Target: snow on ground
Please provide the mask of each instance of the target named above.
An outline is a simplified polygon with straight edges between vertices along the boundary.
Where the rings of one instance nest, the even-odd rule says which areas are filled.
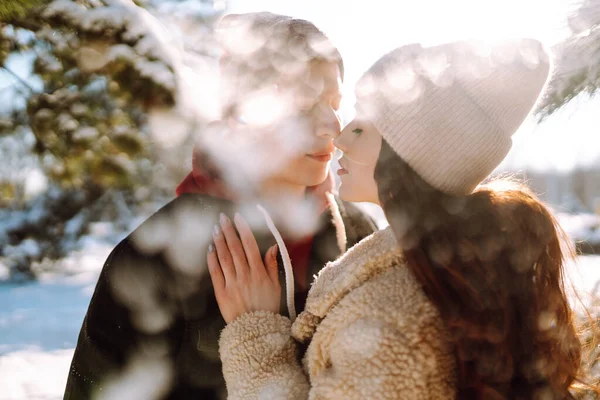
[[[78,331],[90,297],[90,292],[87,287],[76,284],[52,282],[54,283],[33,283],[25,285],[3,285],[0,290],[0,336],[2,340],[0,347],[0,354],[15,351],[37,349],[43,351],[64,348],[71,348],[75,346]]]
[[[562,227],[569,236],[571,238],[576,241],[585,241],[589,243],[600,243],[600,216],[595,214],[587,213],[576,214],[558,213],[557,217]]]
[[[0,356],[0,400],[17,400],[24,399],[39,400],[62,399],[66,382],[67,373],[73,353],[73,349],[45,350],[24,350],[10,353]]]
[[[39,281],[26,283],[0,283],[0,400],[37,400],[62,399],[68,371],[81,324],[103,263],[116,243],[124,236],[125,232],[115,232],[109,224],[97,223],[91,227],[91,234],[81,238],[75,247],[80,249],[71,252],[69,256],[55,262],[54,268],[61,273],[43,273]]]
[[[576,262],[569,265],[566,269],[566,291],[574,309],[578,312],[582,310],[581,306],[589,307],[591,298],[594,295],[597,299],[600,295],[600,255],[579,256]],[[596,312],[595,315],[600,315],[600,312]]]
[[[83,238],[84,249],[74,252],[64,259],[58,261],[63,272],[60,276],[54,275],[45,275],[40,281],[26,284],[0,284],[0,400],[40,400],[61,399],[62,397],[77,336],[97,279],[99,271],[114,244],[109,241],[97,239],[102,236],[96,231],[96,236],[92,235]],[[583,300],[600,284],[600,256],[581,256],[577,263],[568,267],[567,275],[573,282]],[[375,218],[381,223],[379,214]]]

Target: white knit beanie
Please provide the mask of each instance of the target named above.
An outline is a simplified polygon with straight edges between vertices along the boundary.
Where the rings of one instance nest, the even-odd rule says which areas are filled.
[[[467,195],[500,164],[512,146],[512,137],[533,107],[541,93],[549,76],[550,66],[549,56],[540,42],[529,38],[490,44],[472,41],[455,42],[427,48],[417,44],[401,47],[383,56],[364,74],[357,84],[358,103],[393,150],[428,183],[441,191],[455,195]]]

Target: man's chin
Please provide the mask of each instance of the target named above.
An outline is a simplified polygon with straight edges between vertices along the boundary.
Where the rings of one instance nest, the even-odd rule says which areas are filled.
[[[322,172],[322,173],[308,177],[307,177],[305,185],[309,187],[330,186],[335,182],[328,182],[330,181],[328,175],[328,169],[327,169]]]
[[[290,172],[288,181],[295,184],[309,187],[318,186],[322,184],[327,180],[328,176],[328,168],[324,168],[317,170],[314,168],[308,169],[302,169],[298,168]]]

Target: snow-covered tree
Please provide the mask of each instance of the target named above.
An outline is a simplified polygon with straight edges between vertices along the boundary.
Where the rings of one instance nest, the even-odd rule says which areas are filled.
[[[555,57],[555,73],[550,83],[550,89],[545,97],[538,107],[538,115],[543,118],[551,114],[581,93],[588,93],[593,96],[600,87],[600,0],[583,0],[568,19],[569,27],[572,33],[566,40],[554,46],[553,50]]]
[[[26,15],[11,19],[2,29],[3,56],[0,61],[5,61],[13,52],[33,54],[34,73],[42,79],[41,91],[24,82],[21,89],[26,92],[26,107],[17,106],[2,118],[2,130],[5,134],[14,132],[18,125],[27,125],[35,136],[35,151],[43,157],[46,169],[52,178],[64,185],[79,187],[107,187],[132,185],[131,178],[140,183],[139,171],[132,161],[147,157],[149,147],[146,129],[147,113],[154,108],[173,107],[177,95],[176,56],[173,44],[166,41],[163,27],[143,9],[128,1],[84,1],[55,0],[45,7],[34,8]]]
[[[3,219],[11,222],[0,227],[0,258],[5,255],[2,248],[14,248],[28,240],[36,240],[42,248],[31,257],[59,256],[62,247],[56,240],[64,235],[70,220],[84,221],[94,217],[88,210],[108,190],[123,189],[133,194],[137,188],[144,188],[146,195],[172,189],[188,165],[182,161],[191,155],[192,132],[201,125],[204,115],[190,103],[203,101],[197,88],[204,82],[193,74],[205,68],[217,56],[213,33],[215,21],[226,10],[224,1],[200,0],[138,0],[11,0],[0,5],[0,151],[8,166],[0,169],[0,208],[15,204],[9,198],[27,201],[32,176],[48,180],[50,188],[41,199],[34,199]],[[28,208],[37,210],[35,219],[23,214]],[[32,259],[26,259],[20,265],[28,265]],[[23,69],[30,69],[29,73],[24,76]],[[167,183],[161,186],[160,176]],[[85,223],[77,231],[85,229]]]

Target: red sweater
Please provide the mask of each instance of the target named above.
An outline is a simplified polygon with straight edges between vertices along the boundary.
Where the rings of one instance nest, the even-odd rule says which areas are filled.
[[[193,159],[193,169],[177,187],[176,192],[178,196],[184,193],[195,193],[208,195],[234,201],[231,193],[223,182],[213,178],[201,168],[201,164],[197,158],[195,152]],[[301,239],[291,240],[284,238],[284,242],[288,250],[292,263],[296,285],[302,291],[308,290],[308,281],[307,272],[309,264],[314,235],[310,235]],[[323,199],[320,213],[325,212],[327,202],[325,198],[325,193],[333,187],[333,178],[330,173],[328,177],[324,183],[315,187],[308,188],[309,192],[314,194]]]

